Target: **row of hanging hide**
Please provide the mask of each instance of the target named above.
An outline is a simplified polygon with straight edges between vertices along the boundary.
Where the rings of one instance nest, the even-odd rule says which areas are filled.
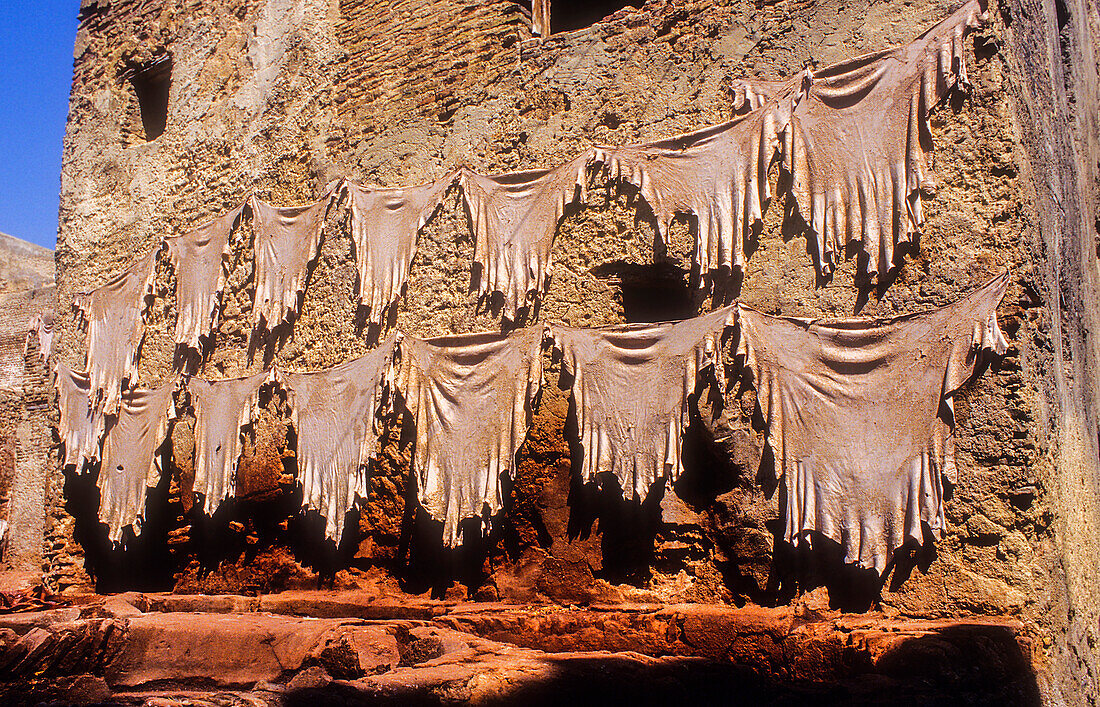
[[[643,501],[655,485],[677,481],[682,470],[681,443],[698,393],[724,394],[727,385],[724,355],[736,350],[735,364],[753,385],[778,479],[785,490],[785,540],[794,545],[809,544],[817,534],[840,544],[848,561],[882,573],[895,549],[908,542],[922,543],[924,523],[938,538],[944,527],[942,478],[955,484],[953,395],[1006,345],[995,316],[1008,284],[1007,272],[952,305],[890,319],[811,320],[770,316],[740,304],[682,321],[582,329],[557,324],[520,329],[510,334],[480,333],[423,340],[394,333],[363,357],[318,372],[271,371],[243,378],[208,382],[192,376],[186,383],[196,420],[195,490],[204,495],[208,515],[232,492],[242,429],[253,418],[260,387],[273,380],[286,390],[295,432],[303,505],[326,518],[326,536],[340,543],[344,517],[368,492],[367,463],[379,448],[379,414],[390,409],[397,390],[417,432],[411,466],[420,506],[443,525],[443,543],[457,546],[463,518],[489,519],[504,509],[504,479],[515,480],[517,451],[525,439],[541,388],[544,335],[549,334],[560,353],[576,411],[582,482],[615,477],[625,498]],[[103,443],[100,517],[116,542],[123,527],[140,519],[147,486],[160,477],[153,455],[166,433],[175,382],[154,389],[127,391]],[[66,466],[97,459],[105,415],[88,402],[89,378],[59,364],[57,380]],[[736,349],[728,345],[729,332],[736,331]]]
[[[794,206],[808,228],[820,273],[828,277],[848,242],[860,242],[863,274],[869,279],[893,269],[898,246],[911,241],[923,222],[921,194],[936,187],[926,161],[932,146],[928,112],[955,87],[968,85],[962,39],[984,19],[982,0],[972,0],[912,43],[778,81],[741,81],[736,85],[734,109],[747,112],[727,123],[664,140],[620,147],[595,146],[562,166],[486,177],[463,167],[432,183],[399,188],[366,187],[343,180],[333,184],[316,204],[277,208],[257,198],[183,235],[165,239],[177,279],[176,343],[196,350],[212,330],[234,230],[246,208],[252,217],[255,293],[251,320],[257,328],[273,329],[294,315],[310,264],[317,256],[328,211],[336,198],[348,200],[360,284],[359,301],[376,325],[400,296],[415,254],[418,234],[456,180],[460,183],[475,242],[474,267],[481,302],[501,293],[504,316],[514,320],[518,310],[535,302],[548,286],[555,231],[568,203],[585,200],[590,165],[599,163],[611,182],[631,182],[653,210],[662,239],[676,213],[694,216],[693,280],[702,287],[716,269],[740,270],[745,263],[745,247],[771,198],[768,175],[776,160],[787,174]],[[124,381],[134,379],[136,352],[143,333],[142,310],[153,280],[154,252],[102,287],[77,297],[74,303],[88,327],[88,364],[93,402],[110,414],[117,411]]]
[[[636,185],[655,213],[662,237],[677,212],[696,217],[695,275],[699,284],[710,269],[743,267],[745,242],[770,200],[768,173],[776,158],[789,179],[791,196],[813,242],[820,275],[829,276],[848,242],[860,242],[863,274],[869,281],[894,269],[897,246],[910,242],[923,223],[922,195],[936,188],[926,160],[932,148],[929,112],[956,87],[968,88],[963,39],[986,20],[984,0],[970,0],[950,16],[907,45],[867,55],[818,70],[806,70],[784,81],[743,80],[735,83],[735,108],[748,113],[727,123],[666,140],[626,147],[597,147],[594,159],[604,164],[611,176]]]
[[[203,511],[211,515],[234,490],[242,429],[255,419],[260,391],[267,382],[276,382],[285,390],[298,442],[297,453],[304,508],[318,511],[326,520],[325,535],[339,544],[347,511],[368,494],[367,462],[377,451],[380,432],[379,413],[391,407],[395,380],[417,429],[417,443],[413,461],[419,501],[428,513],[444,524],[445,543],[456,546],[460,519],[498,513],[503,507],[500,477],[515,478],[515,455],[525,436],[542,378],[542,328],[526,328],[508,335],[490,333],[423,340],[394,333],[363,357],[317,372],[288,372],[278,368],[248,377],[211,381],[192,376],[184,382],[195,418],[195,491],[204,495]],[[147,486],[154,486],[160,474],[155,452],[165,439],[169,420],[175,416],[173,397],[176,379],[152,390],[137,388],[123,393],[117,413],[109,414],[90,402],[90,377],[58,363],[56,382],[60,411],[59,433],[64,447],[63,465],[80,470],[100,459],[100,518],[115,543],[129,524],[139,533]]]

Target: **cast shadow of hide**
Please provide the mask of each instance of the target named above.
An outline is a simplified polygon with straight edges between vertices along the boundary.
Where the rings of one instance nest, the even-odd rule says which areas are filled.
[[[246,358],[247,362],[251,367],[257,353],[262,353],[262,364],[265,369],[272,367],[275,356],[292,336],[295,321],[301,311],[304,300],[305,289],[297,294],[296,308],[294,312],[288,312],[285,319],[273,328],[269,328],[266,321],[261,325],[254,326],[250,332]],[[309,274],[307,277],[307,283],[304,287],[308,287]],[[312,266],[308,272],[312,274]]]
[[[653,263],[634,264],[623,261],[606,263],[590,270],[597,277],[619,276],[621,283],[625,320],[629,322],[656,322],[693,317],[709,293],[712,310],[733,303],[741,293],[744,277],[743,270],[733,270],[727,265],[701,275],[702,281],[691,271],[678,266],[676,259],[668,256],[668,244],[661,234],[657,218],[650,205],[641,195],[639,189],[629,182],[607,182],[603,192],[603,208],[620,199],[635,212],[634,228],[646,228],[652,235]],[[671,240],[673,227],[684,225],[693,240],[698,238],[698,216],[679,212],[674,215],[665,236]],[[763,224],[754,221],[744,244],[744,255],[746,262],[759,247]],[[670,279],[675,279],[677,288],[669,287]],[[665,310],[661,314],[649,311],[655,308]],[[650,294],[646,290],[665,290]]]
[[[690,396],[688,403],[692,413],[681,442],[682,473],[670,492],[667,475],[651,485],[644,499],[626,498],[617,478],[611,473],[599,473],[597,478],[586,482],[581,477],[584,450],[581,446],[575,400],[571,394],[564,428],[571,461],[567,537],[569,541],[589,539],[595,527],[600,532],[602,567],[594,576],[612,583],[641,586],[652,576],[656,555],[656,542],[660,532],[675,525],[675,521],[665,522],[662,516],[662,504],[667,493],[675,493],[694,513],[700,513],[735,482],[728,461],[723,460],[711,434],[695,411],[702,396],[717,418],[724,402],[714,385],[703,385]],[[624,279],[622,285],[624,305],[634,303],[627,311],[629,321],[665,320],[668,316],[692,316],[664,307],[645,307],[649,297],[632,298],[628,279]],[[666,290],[683,296],[671,299],[673,308],[695,307],[680,277],[680,289]],[[564,390],[571,390],[575,379],[563,367],[558,384]],[[555,350],[554,359],[560,362],[560,354]],[[729,339],[724,337],[722,347],[727,346]]]
[[[452,549],[443,545],[443,523],[433,519],[418,504],[413,491],[412,498],[406,501],[406,518],[403,523],[398,555],[399,564],[395,569],[402,590],[411,594],[421,594],[430,591],[432,599],[444,599],[456,582],[465,586],[468,595],[472,595],[487,579],[485,564],[490,552],[500,540],[503,513],[494,519],[489,532],[483,533],[483,518],[465,518],[460,523],[460,544]]]
[[[595,530],[600,536],[602,569],[594,572],[594,576],[614,584],[642,585],[651,577],[655,554],[655,542],[661,522],[661,503],[666,491],[666,479],[662,478],[651,485],[645,499],[625,498],[617,478],[612,473],[600,473],[595,480],[586,482],[580,477],[583,452],[579,440],[575,405],[571,397],[566,420],[566,426],[571,462],[568,507],[567,538],[569,542],[588,540]]]
[[[920,232],[914,232],[909,242],[897,243],[893,253],[893,259],[888,272],[876,274],[875,282],[865,275],[869,259],[862,247],[862,240],[849,239],[845,242],[842,253],[834,253],[834,265],[837,270],[847,261],[855,260],[854,284],[858,292],[852,314],[859,315],[873,294],[879,301],[900,275],[906,255],[917,256],[920,252]],[[816,248],[816,237],[798,209],[794,198],[787,198],[784,203],[784,214],[780,231],[781,237],[786,244],[798,237],[804,237],[805,254],[814,267],[816,289],[824,288],[832,282],[833,274],[822,274],[823,264]],[[790,186],[790,176],[780,169],[778,194]]]
[[[506,478],[502,478],[504,510],[490,519],[485,508],[483,518],[463,518],[459,524],[459,545],[450,549],[443,544],[443,523],[432,518],[420,505],[417,492],[417,479],[410,462],[405,464],[406,477],[404,507],[396,557],[387,567],[397,579],[402,590],[411,594],[421,594],[430,591],[433,599],[443,599],[456,582],[464,585],[469,596],[487,580],[486,562],[492,549],[509,536],[509,511],[512,483]],[[405,421],[412,416],[403,416],[399,427],[400,435],[398,444],[404,459],[412,460],[415,444],[415,424]]]
[[[910,540],[895,550],[881,575],[876,570],[845,562],[845,550],[839,543],[819,533],[811,532],[808,542],[795,546],[785,541],[786,493],[782,482],[771,481],[767,494],[778,493],[779,507],[778,517],[765,524],[772,535],[773,554],[767,584],[757,600],[764,605],[786,605],[802,594],[824,586],[828,592],[830,607],[851,613],[861,613],[871,610],[881,599],[882,588],[890,581],[890,591],[898,591],[916,568],[926,574],[937,555],[934,537],[928,523],[922,523],[922,541],[919,545]],[[761,461],[760,480],[774,479],[774,457],[767,447]]]
[[[73,538],[84,552],[84,568],[93,580],[96,592],[101,594],[128,591],[171,591],[176,562],[169,544],[169,534],[176,511],[168,501],[170,476],[163,473],[156,487],[148,488],[140,535],[130,526],[124,528],[120,542],[116,544],[109,540],[107,526],[98,519],[100,493],[95,481],[101,468],[98,462],[83,473],[65,471],[63,488],[64,508],[74,520]],[[156,452],[166,464],[170,445],[170,434],[167,440]]]
[[[281,555],[314,572],[317,587],[331,586],[337,572],[352,565],[359,541],[359,505],[355,505],[342,517],[343,529],[339,546],[325,535],[325,520],[318,511],[303,508],[304,491],[301,484],[296,454],[280,453],[273,462],[278,468],[237,469],[239,487],[236,493],[225,498],[210,517],[203,511],[203,495],[198,493],[188,515],[190,543],[188,550],[199,563],[198,578],[201,586],[203,578],[226,564],[256,569],[269,563],[256,564],[257,556],[270,552]],[[239,588],[243,591],[279,591],[290,587],[282,585],[287,578],[274,575],[294,573],[291,563],[280,560],[269,571],[249,574],[250,579]],[[274,386],[265,386],[260,397],[260,407],[267,407],[274,399],[277,407],[285,405],[284,391]],[[298,450],[298,438],[293,425],[287,425],[284,443],[287,450]],[[252,435],[251,443],[256,444],[256,427],[252,423],[244,428],[243,434]],[[241,477],[246,473],[253,475],[246,484]]]
[[[399,298],[392,304],[386,307],[382,316],[383,323],[370,322],[371,309],[369,305],[358,304],[356,309],[354,323],[356,335],[363,338],[366,344],[371,347],[376,346],[381,340],[383,333],[391,330],[396,327],[399,311],[403,308],[406,294],[406,285],[403,285]],[[356,280],[358,284],[358,275]]]

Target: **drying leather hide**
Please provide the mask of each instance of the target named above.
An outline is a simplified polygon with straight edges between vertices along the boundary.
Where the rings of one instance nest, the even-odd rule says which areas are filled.
[[[101,407],[106,414],[115,414],[118,410],[124,380],[134,381],[137,374],[137,352],[144,336],[143,311],[146,297],[151,295],[158,249],[154,250],[135,262],[125,271],[94,291],[79,294],[74,297],[73,306],[87,330],[87,366],[91,381],[91,404]]]
[[[254,327],[264,326],[270,332],[297,312],[298,296],[303,290],[308,268],[317,255],[331,196],[331,192],[316,203],[304,206],[284,207],[273,206],[253,196],[248,201],[253,215],[254,247],[254,274],[255,294],[252,317]]]
[[[84,462],[94,463],[99,457],[100,444],[103,436],[105,419],[101,410],[90,403],[90,382],[87,374],[75,372],[59,361],[56,366],[56,376],[55,383],[60,414],[58,435],[64,447],[63,468],[74,467],[80,472]]]
[[[400,297],[416,252],[418,234],[433,214],[458,174],[454,173],[434,183],[402,188],[365,187],[349,182],[345,184],[350,203],[352,240],[355,248],[360,286],[359,305],[369,307],[369,322],[381,325],[386,311]]]
[[[980,0],[969,0],[962,8],[910,44],[857,58],[814,72],[806,95],[799,101],[784,136],[783,167],[791,176],[791,192],[815,242],[818,265],[823,276],[831,273],[849,241],[862,241],[863,275],[870,280],[877,272],[880,280],[895,266],[895,248],[911,241],[923,222],[921,193],[934,191],[936,185],[926,157],[932,148],[929,113],[954,87],[968,87],[963,38],[986,17]]]
[[[531,10],[532,34],[538,36],[545,37],[550,35],[551,31],[550,15],[551,15],[551,0],[532,0]]]
[[[52,313],[43,312],[32,317],[28,325],[28,333],[24,343],[24,358],[29,353],[32,336],[37,339],[39,356],[43,364],[48,364],[52,353],[52,346],[54,334],[54,318]]]
[[[412,465],[417,481],[419,503],[431,517],[444,523],[443,542],[448,548],[458,545],[460,521],[465,518],[482,518],[486,507],[490,517],[501,510],[503,502],[501,475],[514,480],[516,453],[526,437],[535,399],[542,387],[542,327],[520,329],[510,335],[486,333],[453,336],[424,340],[408,337],[402,341],[398,387],[416,423],[416,447]]]
[[[618,147],[596,146],[594,161],[602,162],[609,180],[633,183],[653,211],[660,237],[667,243],[668,229],[675,215],[681,213],[695,216],[695,244],[693,281],[700,287],[706,286],[709,272],[722,268],[735,271],[742,269],[745,259],[745,242],[750,238],[754,225],[760,221],[770,199],[768,171],[779,148],[778,132],[784,118],[772,105],[722,124],[664,140],[643,144]]]
[[[596,481],[599,473],[608,472],[617,478],[624,497],[644,500],[655,482],[678,479],[682,470],[681,445],[683,431],[690,419],[691,399],[703,372],[720,392],[725,389],[725,376],[720,354],[722,332],[735,323],[733,306],[687,320],[652,324],[633,324],[587,329],[551,325],[556,346],[563,352],[563,369],[573,377],[572,392],[582,453],[581,477],[584,482]]]
[[[393,356],[399,336],[395,331],[376,348],[359,358],[326,370],[310,373],[278,372],[279,380],[288,393],[292,422],[297,433],[299,478],[304,490],[303,505],[320,513],[326,520],[325,534],[339,546],[346,516],[358,497],[366,500],[369,490],[366,462],[377,452],[380,432],[378,413],[390,400]]]
[[[544,292],[552,270],[551,251],[559,222],[567,205],[578,199],[582,202],[586,201],[588,167],[593,158],[590,150],[567,163],[555,168],[486,176],[464,169],[460,173],[461,185],[475,241],[474,263],[479,269],[479,298],[486,301],[495,291],[504,295],[503,314],[514,321],[518,309],[526,306]]]
[[[195,419],[194,491],[204,494],[204,512],[211,517],[225,498],[235,493],[235,474],[241,450],[241,429],[255,419],[260,388],[272,379],[271,372],[264,372],[249,377],[212,381],[191,377],[187,384]]]
[[[201,337],[208,337],[215,323],[216,305],[224,286],[226,275],[225,261],[230,255],[230,238],[243,210],[243,205],[182,235],[165,239],[169,257],[176,274],[176,290],[177,318],[175,330],[175,343],[199,351]]]
[[[753,376],[759,408],[767,427],[766,439],[786,488],[786,540],[794,545],[811,542],[811,533],[818,533],[841,544],[847,561],[882,573],[894,550],[909,540],[921,543],[923,522],[938,536],[944,527],[941,475],[953,484],[957,481],[953,452],[953,394],[981,368],[989,353],[1003,354],[1007,345],[996,321],[996,308],[1007,288],[1007,274],[988,283],[964,299],[940,309],[884,320],[857,319],[824,321],[774,317],[740,306],[738,355]]]
[[[140,520],[144,513],[147,488],[158,485],[161,470],[157,450],[164,441],[170,418],[174,417],[173,398],[176,380],[172,379],[155,389],[132,389],[123,394],[119,413],[104,442],[102,462],[97,483],[100,490],[99,520],[107,525],[109,539],[116,543],[120,540],[123,528],[132,524],[136,535],[140,533]]]

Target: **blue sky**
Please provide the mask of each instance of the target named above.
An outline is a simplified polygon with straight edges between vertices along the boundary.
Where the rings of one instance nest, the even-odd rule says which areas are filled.
[[[55,247],[62,146],[72,74],[73,51],[80,0],[0,0],[0,231],[50,248]]]

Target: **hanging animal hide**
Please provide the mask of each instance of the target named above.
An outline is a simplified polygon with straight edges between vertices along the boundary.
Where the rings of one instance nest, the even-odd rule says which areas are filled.
[[[590,150],[567,163],[555,168],[486,176],[464,169],[460,173],[461,185],[475,241],[474,263],[479,269],[479,297],[486,301],[495,291],[504,294],[503,314],[514,322],[517,310],[536,300],[544,292],[552,270],[551,251],[559,222],[567,205],[578,199],[582,202],[586,201],[588,167],[593,159]]]
[[[535,327],[519,330],[508,336],[492,333],[453,336],[424,340],[407,337],[401,343],[401,360],[398,387],[416,424],[416,445],[412,468],[417,477],[419,502],[432,518],[443,522],[443,542],[449,548],[459,544],[459,522],[465,518],[483,518],[486,508],[490,517],[501,510],[503,502],[501,477],[515,478],[515,455],[526,437],[536,397],[542,388],[542,328]]]
[[[862,241],[863,275],[869,279],[877,273],[881,280],[894,266],[897,245],[910,242],[923,223],[921,192],[933,191],[936,185],[926,159],[932,147],[928,112],[954,88],[968,86],[963,38],[986,18],[981,0],[970,0],[954,14],[906,46],[861,57],[814,72],[812,82],[794,112],[784,136],[783,167],[791,176],[791,191],[814,240],[820,273],[830,275],[848,241]]]
[[[28,325],[28,333],[24,343],[24,358],[29,353],[32,337],[37,339],[39,356],[43,364],[48,364],[52,353],[52,345],[54,333],[54,315],[49,312],[43,312],[32,317]]]
[[[317,255],[331,198],[331,192],[312,205],[288,207],[275,207],[253,196],[248,200],[253,216],[254,246],[254,273],[255,291],[252,319],[255,327],[263,326],[270,332],[297,312],[299,295],[303,290],[308,268]]]
[[[667,242],[668,230],[675,215],[681,213],[695,216],[694,282],[701,287],[708,285],[707,274],[718,269],[741,270],[745,259],[745,244],[751,236],[754,225],[760,221],[770,199],[768,171],[779,149],[778,131],[785,119],[774,105],[769,105],[727,123],[661,141],[621,147],[596,146],[594,161],[602,162],[609,179],[628,182],[637,187],[656,218],[659,236]]]
[[[156,452],[165,439],[170,418],[174,417],[173,397],[176,381],[171,380],[154,389],[135,389],[124,392],[118,417],[106,436],[103,449],[103,458],[97,483],[100,491],[99,520],[108,526],[108,537],[113,543],[120,541],[123,528],[132,524],[136,535],[140,532],[140,520],[144,513],[147,487],[156,486],[161,472],[160,462]]]
[[[551,16],[551,0],[532,0],[532,10],[531,14],[532,26],[532,34],[537,36],[546,37],[550,35],[551,31],[550,14]]]
[[[943,308],[887,320],[860,319],[827,321],[772,317],[742,305],[739,309],[739,356],[754,378],[759,409],[767,425],[767,441],[786,488],[786,541],[796,545],[809,542],[816,532],[841,544],[847,561],[882,572],[894,550],[908,540],[921,543],[923,522],[938,536],[944,527],[941,475],[953,484],[957,481],[953,452],[953,394],[980,369],[990,352],[1000,355],[1007,347],[996,320],[996,308],[1007,288],[1007,274],[988,283],[964,299]]]
[[[369,307],[369,322],[381,325],[386,311],[400,297],[416,252],[418,234],[441,203],[446,192],[458,175],[454,173],[434,183],[402,188],[363,187],[349,182],[345,184],[350,203],[352,240],[355,246],[360,286],[359,305]]]
[[[94,463],[99,457],[100,446],[103,435],[105,419],[102,410],[90,403],[90,382],[87,374],[75,372],[59,361],[56,366],[56,376],[55,383],[60,414],[58,434],[64,448],[63,468],[75,467],[80,472],[84,462]]]
[[[91,404],[101,407],[106,414],[115,414],[118,409],[124,381],[133,381],[137,374],[137,351],[144,337],[143,311],[146,297],[151,295],[158,248],[138,260],[125,271],[94,291],[79,294],[74,297],[73,306],[87,330],[87,366],[91,381]]]
[[[581,476],[584,482],[594,481],[602,471],[616,475],[624,497],[644,500],[655,482],[678,479],[681,472],[681,440],[691,412],[690,397],[695,393],[701,374],[705,372],[720,393],[724,389],[725,377],[720,354],[722,331],[734,325],[734,307],[727,307],[685,321],[650,324],[634,324],[588,329],[551,325],[556,346],[563,352],[563,369],[573,377],[572,392],[582,453]]]
[[[806,70],[782,80],[748,79],[738,79],[733,81],[730,88],[731,102],[735,114],[742,115],[756,110],[770,104],[780,111],[784,126],[793,105],[792,99],[796,99],[798,90],[807,87],[812,75],[810,71]]]
[[[227,380],[207,381],[192,376],[187,384],[195,417],[195,475],[193,488],[204,495],[204,512],[211,517],[224,499],[235,493],[235,474],[241,450],[241,429],[255,419],[260,388],[272,379],[271,372],[264,372],[252,376]]]
[[[182,235],[165,239],[170,260],[175,271],[177,283],[176,288],[177,316],[175,332],[175,343],[199,351],[201,337],[208,337],[215,323],[216,305],[224,287],[226,275],[225,261],[230,255],[230,238],[243,210],[243,205]]]
[[[346,516],[358,497],[365,500],[369,493],[367,462],[378,450],[379,434],[378,413],[390,400],[393,356],[400,335],[393,331],[387,339],[364,356],[327,370],[311,373],[278,372],[278,378],[287,390],[292,419],[298,438],[298,459],[299,479],[304,489],[303,506],[320,512],[326,521],[325,534],[339,546]]]

